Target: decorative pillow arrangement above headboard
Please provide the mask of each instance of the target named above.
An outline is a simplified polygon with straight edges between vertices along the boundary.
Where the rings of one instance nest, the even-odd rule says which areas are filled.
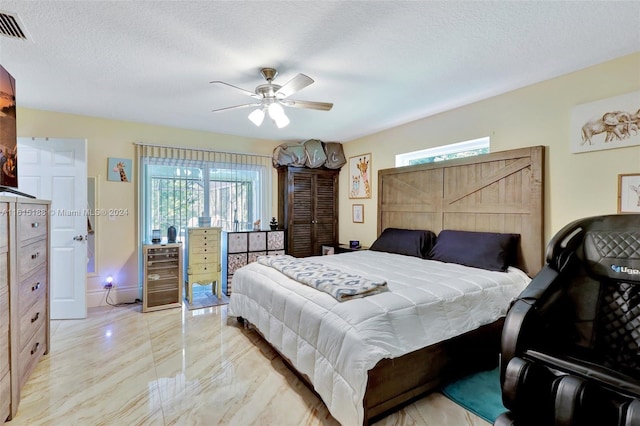
[[[436,240],[436,236],[433,232],[425,230],[416,230],[392,228],[386,228],[371,246],[370,250],[386,252],[423,258],[427,258]]]
[[[449,263],[453,263],[495,271],[506,271],[508,266],[516,264],[518,243],[520,234],[484,232],[479,232],[448,230],[444,230],[437,236],[437,241],[429,255],[430,259]]]

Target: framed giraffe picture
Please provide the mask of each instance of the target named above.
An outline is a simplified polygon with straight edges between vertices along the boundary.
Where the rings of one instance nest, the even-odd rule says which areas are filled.
[[[110,157],[108,160],[108,164],[107,179],[110,181],[127,182],[131,182],[133,177],[132,168],[132,159],[114,158]]]
[[[349,198],[351,199],[372,198],[372,186],[370,177],[371,169],[371,153],[363,154],[349,158]]]
[[[640,173],[634,174],[618,174],[618,213],[640,213]]]

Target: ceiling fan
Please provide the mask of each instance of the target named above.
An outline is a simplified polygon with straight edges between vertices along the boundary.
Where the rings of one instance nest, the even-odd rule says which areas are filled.
[[[284,111],[283,106],[329,111],[333,105],[332,103],[297,100],[289,99],[290,96],[313,83],[315,81],[304,74],[299,74],[281,86],[272,82],[277,75],[277,70],[273,68],[262,68],[260,72],[267,82],[256,87],[254,92],[249,91],[222,81],[212,81],[209,83],[214,83],[223,84],[238,90],[247,95],[255,99],[255,102],[228,107],[213,110],[213,112],[217,112],[249,107],[258,107],[254,111],[249,114],[248,118],[257,126],[261,125],[266,114],[275,122],[278,128],[286,127],[290,122]]]

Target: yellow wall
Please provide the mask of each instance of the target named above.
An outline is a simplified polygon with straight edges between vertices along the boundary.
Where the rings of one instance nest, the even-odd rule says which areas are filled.
[[[640,89],[640,53],[631,55],[485,100],[354,140],[344,145],[346,158],[365,153],[372,153],[372,199],[348,199],[349,179],[348,168],[344,167],[340,175],[340,241],[358,240],[364,245],[370,245],[376,238],[377,170],[394,167],[397,154],[489,136],[491,136],[491,152],[536,145],[546,145],[545,180],[545,241],[549,240],[560,228],[572,220],[587,216],[617,213],[618,173],[640,173],[640,146],[574,154],[570,152],[569,132],[571,111],[574,106],[635,91]],[[365,224],[352,224],[351,209],[354,203],[364,204]]]
[[[135,158],[134,142],[188,147],[247,153],[270,155],[280,141],[263,140],[128,122],[22,108],[18,108],[17,115],[18,137],[38,137],[87,139],[87,165],[88,175],[97,177],[97,201],[96,208],[105,209],[115,208],[128,210],[129,216],[117,217],[113,222],[106,217],[97,217],[96,245],[98,276],[90,276],[87,283],[88,307],[104,303],[103,281],[107,275],[113,275],[117,287],[110,300],[119,302],[130,301],[137,297],[138,275],[136,188],[137,170],[133,171],[133,182],[129,184],[118,182],[107,181],[107,157]],[[274,193],[272,211],[277,212],[277,198]],[[274,187],[276,182],[274,169]]]

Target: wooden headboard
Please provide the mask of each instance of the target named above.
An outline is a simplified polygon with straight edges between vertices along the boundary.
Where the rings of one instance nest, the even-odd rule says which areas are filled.
[[[488,154],[462,159],[382,170],[378,171],[378,235],[388,227],[431,230],[437,234],[444,229],[514,233],[521,234],[518,266],[532,277],[543,267],[544,237],[543,221],[544,171],[544,146],[537,146]]]

